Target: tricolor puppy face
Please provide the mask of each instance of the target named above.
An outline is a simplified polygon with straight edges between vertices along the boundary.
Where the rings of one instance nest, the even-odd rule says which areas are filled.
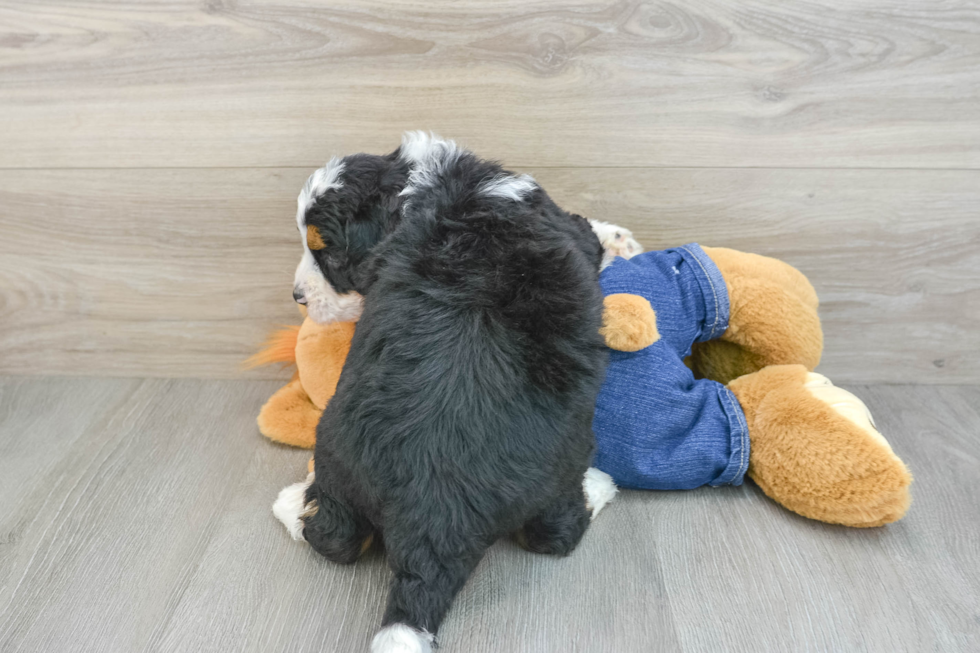
[[[364,271],[371,251],[387,232],[397,217],[398,193],[404,185],[406,173],[400,172],[395,155],[377,156],[359,154],[340,159],[335,158],[311,175],[298,196],[297,225],[302,239],[303,255],[295,273],[293,296],[298,303],[306,305],[309,317],[318,323],[358,320],[362,310],[364,287]]]

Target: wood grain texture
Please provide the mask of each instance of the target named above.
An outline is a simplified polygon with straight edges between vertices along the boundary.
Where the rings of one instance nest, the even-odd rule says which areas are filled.
[[[857,4],[843,0],[779,3],[765,1],[697,0],[683,3],[593,0],[528,0],[435,2],[319,2],[315,0],[158,0],[151,2],[87,0],[1,0],[0,5],[0,123],[5,127],[0,167],[315,166],[333,151],[389,151],[404,128],[436,129],[485,154],[519,166],[732,166],[977,168],[980,163],[980,8],[976,1],[874,0]]]
[[[242,474],[258,447],[270,446],[255,432],[255,409],[276,385],[268,382],[230,382],[82,380],[69,381],[45,380],[4,380],[0,386],[0,446],[15,453],[3,459],[8,484],[30,490],[0,496],[0,651],[138,651],[155,636],[176,608],[225,509],[243,479]],[[65,438],[63,432],[82,432]]]
[[[268,510],[279,488],[303,475],[308,453],[263,442],[251,420],[275,383],[189,380],[30,379],[0,378],[0,650],[13,653],[55,650],[305,652],[364,651],[381,617],[389,575],[382,552],[375,550],[352,567],[335,566],[290,539]],[[652,651],[974,651],[980,648],[980,537],[980,502],[974,490],[980,480],[980,386],[851,386],[870,406],[879,427],[914,472],[913,505],[905,520],[882,529],[847,529],[805,520],[774,505],[753,485],[679,492],[623,492],[596,521],[573,556],[563,559],[532,555],[504,540],[493,547],[459,596],[441,632],[442,652],[538,653]]]
[[[770,501],[750,482],[741,488],[697,491],[700,497],[675,492],[676,502],[659,507],[655,540],[670,539],[671,547],[660,547],[673,613],[685,615],[678,630],[684,650],[902,651],[971,650],[980,645],[980,565],[980,538],[976,538],[980,502],[969,488],[980,471],[980,392],[979,388],[853,386],[848,388],[866,401],[879,428],[914,474],[912,509],[904,520],[883,529],[852,530],[820,524],[789,513]],[[928,564],[922,557],[925,547],[930,550]],[[721,622],[722,628],[704,627]]]
[[[271,327],[300,319],[289,295],[300,246],[293,219],[296,193],[309,169],[0,171],[0,342],[0,373],[184,377],[234,377]],[[662,248],[692,241],[753,251],[785,259],[808,275],[821,295],[827,349],[820,369],[840,382],[970,382],[980,380],[980,256],[980,171],[700,169],[598,169],[528,168],[557,201],[570,210],[630,227],[648,248]],[[252,377],[283,378],[277,369],[252,371]]]

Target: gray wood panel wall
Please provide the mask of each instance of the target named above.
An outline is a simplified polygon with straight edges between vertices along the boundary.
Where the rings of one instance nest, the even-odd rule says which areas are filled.
[[[293,220],[295,194],[308,173],[334,153],[393,150],[403,129],[430,128],[534,176],[566,208],[631,227],[648,248],[696,241],[780,256],[807,273],[820,293],[827,340],[822,371],[846,382],[975,382],[980,380],[980,83],[980,2],[822,1],[807,3],[713,0],[682,3],[523,0],[395,3],[288,0],[107,2],[0,0],[0,373],[141,376],[231,377],[270,327],[297,319],[290,298],[291,273],[300,252]],[[281,377],[271,368],[250,376]]]

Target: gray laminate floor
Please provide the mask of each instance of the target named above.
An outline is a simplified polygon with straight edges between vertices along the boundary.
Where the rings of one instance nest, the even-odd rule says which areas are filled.
[[[364,651],[381,614],[388,575],[382,553],[374,551],[353,567],[334,566],[288,538],[268,509],[279,488],[302,476],[308,453],[272,445],[257,434],[253,416],[277,382],[233,381],[0,378],[0,651]],[[915,473],[913,509],[904,521],[883,529],[851,530],[803,520],[768,501],[754,485],[672,493],[623,493],[598,519],[575,554],[566,560],[534,556],[505,541],[495,545],[459,597],[441,633],[444,653],[494,651],[976,651],[980,643],[980,387],[871,386],[850,388],[866,399],[882,429]]]

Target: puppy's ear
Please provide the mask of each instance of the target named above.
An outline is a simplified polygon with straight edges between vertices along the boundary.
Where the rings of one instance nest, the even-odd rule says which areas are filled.
[[[334,187],[316,198],[308,210],[306,219],[307,243],[326,279],[339,294],[355,291],[365,294],[371,275],[363,274],[362,269],[373,255],[376,247],[388,233],[392,231],[399,218],[400,194],[407,180],[408,166],[393,153],[385,156],[359,154],[345,157],[342,162],[343,168]]]
[[[602,264],[604,252],[602,247],[593,229],[590,221],[579,214],[571,213],[568,214],[576,230],[577,242],[590,261],[593,261],[599,270]]]

